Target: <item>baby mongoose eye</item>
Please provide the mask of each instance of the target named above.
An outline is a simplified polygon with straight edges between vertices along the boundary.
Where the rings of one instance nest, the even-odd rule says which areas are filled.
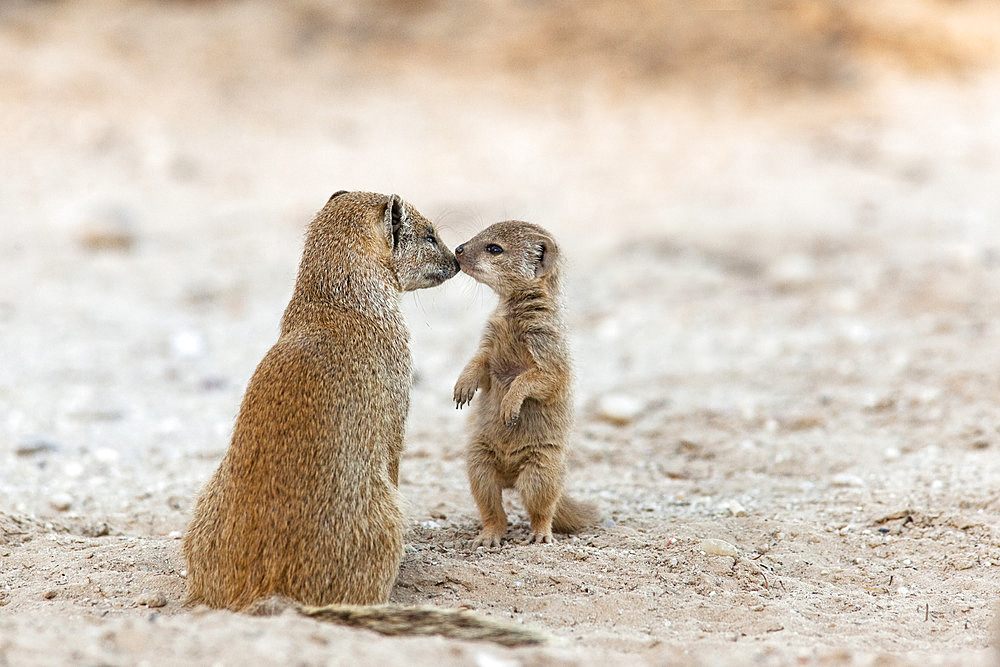
[[[435,237],[433,235],[429,235],[425,237],[425,239],[429,244],[433,245],[437,245],[437,241]]]
[[[503,248],[498,245],[494,244],[488,244],[485,248],[488,253],[495,255],[501,254],[503,252]]]

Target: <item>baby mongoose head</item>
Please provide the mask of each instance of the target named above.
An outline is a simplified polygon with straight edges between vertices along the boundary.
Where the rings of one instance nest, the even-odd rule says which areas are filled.
[[[339,191],[332,196],[314,220],[308,233],[302,267],[310,271],[312,283],[320,286],[338,283],[342,279],[350,279],[344,272],[352,270],[351,263],[346,261],[348,256],[358,258],[356,264],[378,265],[393,278],[402,292],[435,286],[457,274],[459,267],[453,254],[441,240],[432,224],[399,196],[372,193]]]
[[[554,284],[558,272],[559,249],[551,235],[544,229],[535,224],[519,221],[505,221],[491,225],[468,241],[456,247],[455,253],[462,271],[503,296],[541,284]]]

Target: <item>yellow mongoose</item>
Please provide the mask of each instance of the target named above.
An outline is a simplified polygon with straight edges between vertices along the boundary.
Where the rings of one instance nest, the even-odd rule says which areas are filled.
[[[252,612],[252,605],[282,599],[303,614],[391,633],[431,632],[497,640],[495,634],[537,641],[536,636],[457,611],[390,607],[357,607],[386,603],[403,554],[404,521],[396,487],[411,385],[410,339],[398,306],[400,292],[435,286],[458,273],[458,264],[429,221],[397,196],[344,191],[334,194],[310,224],[293,295],[283,315],[280,337],[258,366],[244,395],[228,452],[200,494],[183,544],[188,571],[188,603]]]
[[[454,251],[463,271],[499,294],[499,304],[486,325],[479,349],[460,374],[453,395],[459,409],[480,390],[467,457],[470,486],[482,518],[483,529],[472,545],[498,548],[506,531],[506,516],[502,502],[502,489],[513,488],[519,491],[530,519],[530,542],[552,542],[552,532],[575,532],[599,520],[595,506],[575,501],[562,493],[568,435],[572,424],[571,382],[572,374],[562,316],[559,249],[549,232],[534,224],[508,220],[490,226]]]

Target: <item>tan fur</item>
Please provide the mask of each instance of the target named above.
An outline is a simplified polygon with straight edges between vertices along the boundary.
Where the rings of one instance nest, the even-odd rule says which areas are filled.
[[[400,292],[437,285],[457,273],[455,257],[438,239],[432,224],[398,197],[357,192],[335,194],[310,223],[293,296],[283,315],[280,337],[256,369],[246,389],[227,454],[199,496],[184,542],[189,603],[240,611],[262,597],[279,594],[307,605],[351,604],[370,605],[385,603],[398,573],[403,547],[404,520],[396,488],[411,382],[411,362],[407,330],[398,307]]]
[[[564,469],[572,417],[571,387],[572,373],[562,315],[559,249],[550,233],[535,224],[517,221],[495,223],[455,250],[463,272],[494,289],[500,302],[486,325],[479,349],[460,374],[453,393],[459,409],[480,392],[473,418],[473,433],[466,457],[471,490],[482,517],[483,529],[472,545],[498,548],[506,531],[506,516],[502,502],[502,489],[513,488],[519,491],[530,519],[531,533],[528,542],[552,542],[552,532],[574,532],[596,523],[599,517],[595,506],[573,500],[563,494]]]

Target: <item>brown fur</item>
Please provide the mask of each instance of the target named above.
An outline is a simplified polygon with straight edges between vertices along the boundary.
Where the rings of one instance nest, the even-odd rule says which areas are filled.
[[[437,285],[457,273],[455,257],[438,239],[432,224],[396,196],[341,191],[333,196],[310,224],[293,296],[284,313],[279,339],[261,361],[247,387],[227,453],[198,498],[183,547],[188,569],[188,602],[240,611],[266,595],[282,595],[307,605],[353,604],[372,605],[386,602],[402,561],[404,520],[396,487],[411,385],[411,362],[407,330],[397,304],[401,292]]]
[[[572,419],[571,385],[572,373],[562,316],[559,249],[551,235],[539,226],[517,220],[493,224],[455,250],[462,271],[495,290],[500,302],[486,325],[478,351],[461,372],[453,394],[459,409],[481,391],[473,419],[473,436],[468,447],[467,464],[471,490],[482,517],[483,529],[472,545],[498,548],[506,531],[506,516],[502,502],[503,488],[518,489],[530,518],[531,532],[528,542],[552,542],[552,532],[574,532],[596,523],[599,517],[595,506],[568,498],[563,492],[565,462]]]

